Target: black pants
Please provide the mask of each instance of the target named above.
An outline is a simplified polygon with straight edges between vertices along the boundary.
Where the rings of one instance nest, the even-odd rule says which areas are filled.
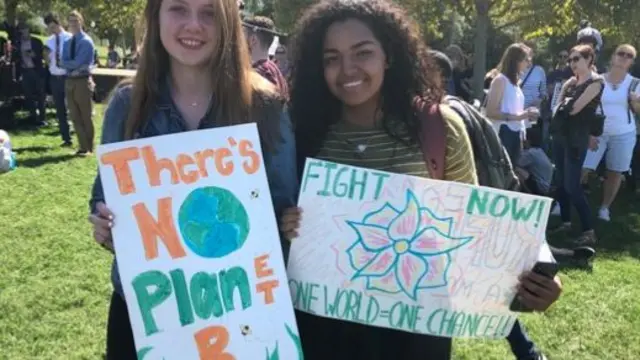
[[[449,360],[451,356],[452,340],[448,338],[421,335],[384,328],[366,326],[355,323],[344,322],[315,316],[298,311],[296,311],[296,316],[303,347],[305,360],[412,360]]]
[[[106,360],[137,360],[137,355],[126,303],[122,296],[113,291],[109,312],[107,330]]]

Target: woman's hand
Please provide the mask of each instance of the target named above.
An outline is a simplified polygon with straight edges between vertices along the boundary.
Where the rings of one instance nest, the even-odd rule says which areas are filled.
[[[93,233],[95,241],[104,248],[112,252],[114,251],[111,230],[113,226],[113,222],[114,218],[113,214],[106,206],[104,202],[98,202],[96,205],[96,213],[89,216],[88,221],[93,224]]]
[[[526,272],[520,276],[520,283],[518,287],[517,295],[521,303],[528,308],[541,312],[545,311],[559,298],[562,291],[562,284],[558,276],[556,276],[552,279],[543,275],[537,274],[533,272]]]
[[[589,149],[593,151],[595,151],[597,150],[599,145],[599,141],[597,137],[591,136],[590,135],[589,142]]]
[[[290,242],[298,236],[298,231],[300,224],[302,213],[302,209],[298,207],[292,207],[284,210],[283,214],[280,220],[280,230],[286,239]]]
[[[526,109],[527,119],[530,120],[537,120],[540,116],[540,112],[537,108],[533,107]]]
[[[640,102],[640,93],[631,92],[629,96],[629,98],[631,102]]]

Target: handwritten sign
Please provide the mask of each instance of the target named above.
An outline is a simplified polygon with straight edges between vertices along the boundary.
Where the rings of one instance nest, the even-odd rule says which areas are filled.
[[[293,242],[288,267],[289,283],[295,308],[315,315],[411,332],[448,337],[472,337],[501,338],[509,334],[517,315],[507,310],[516,292],[517,278],[523,271],[532,269],[543,247],[550,199],[468,185],[423,179],[308,159],[302,180],[299,204],[303,209],[300,237]]]
[[[113,234],[117,261],[129,312],[139,359],[268,359],[303,359],[286,278],[278,232],[255,124],[237,126],[157,137],[101,146],[98,150],[101,177],[107,204],[116,216]]]

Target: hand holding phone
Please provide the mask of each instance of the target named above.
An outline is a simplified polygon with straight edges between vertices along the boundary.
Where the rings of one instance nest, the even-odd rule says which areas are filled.
[[[531,272],[524,273],[521,277],[521,282],[519,286],[518,291],[510,306],[510,310],[516,312],[523,312],[544,311],[553,303],[558,299],[562,290],[561,284],[555,278],[559,270],[557,263],[547,262],[537,262]]]

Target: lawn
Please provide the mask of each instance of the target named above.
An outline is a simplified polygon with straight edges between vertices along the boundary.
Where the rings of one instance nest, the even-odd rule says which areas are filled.
[[[100,359],[104,349],[105,325],[110,291],[109,274],[110,256],[93,242],[87,218],[87,202],[96,167],[95,158],[77,158],[69,155],[70,151],[58,147],[61,141],[52,125],[38,130],[11,133],[21,165],[16,171],[0,176],[0,236],[3,250],[0,255],[0,359]],[[561,300],[544,315],[530,315],[522,317],[532,337],[552,360],[631,360],[640,358],[640,205],[637,197],[624,193],[614,211],[614,223],[597,225],[601,240],[593,271],[564,269],[561,276],[565,289]],[[512,359],[506,341],[457,341],[454,359]],[[100,128],[102,107],[97,107],[96,125]]]

